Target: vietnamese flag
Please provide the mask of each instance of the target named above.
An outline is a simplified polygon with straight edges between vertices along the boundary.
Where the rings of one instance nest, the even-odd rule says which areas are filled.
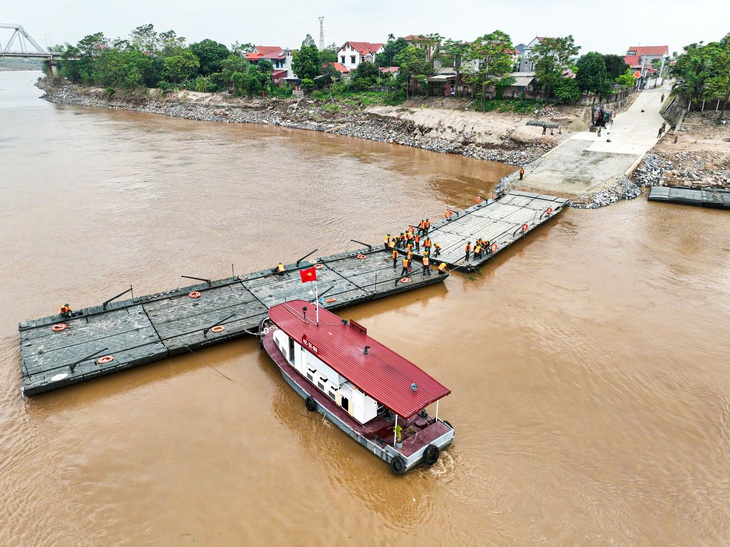
[[[300,270],[300,274],[302,283],[304,283],[312,281],[316,281],[317,278],[316,273],[316,267],[311,267],[311,268]]]

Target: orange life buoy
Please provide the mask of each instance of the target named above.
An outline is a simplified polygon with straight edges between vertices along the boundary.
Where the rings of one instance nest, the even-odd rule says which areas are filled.
[[[366,255],[362,254],[358,254],[357,257],[360,260],[362,260],[366,258]]]
[[[329,298],[324,301],[327,303],[332,303],[336,301],[336,298]]]
[[[493,243],[490,248],[492,252],[496,252],[498,248],[498,245],[495,243]]]
[[[52,330],[55,332],[59,332],[65,330],[67,327],[67,325],[63,323],[58,323],[60,324],[55,324],[52,326]]]
[[[475,199],[475,203],[478,204],[481,202],[482,199],[478,194]]]
[[[550,206],[547,210],[547,214],[549,215],[553,213],[553,210]]]
[[[522,230],[523,232],[527,232],[529,228],[528,224],[526,223],[522,225]]]
[[[189,297],[194,299],[199,298],[200,298],[201,294],[199,291],[194,291],[190,293],[189,292]]]
[[[400,281],[402,282],[400,283],[407,283],[411,281],[411,279],[407,277],[403,277]]]
[[[102,365],[107,364],[113,361],[114,357],[109,355],[101,357],[97,360],[98,364]]]
[[[219,333],[225,330],[226,329],[222,326],[219,325],[212,327],[211,330],[213,333]]]
[[[321,263],[316,263],[315,265],[315,269],[320,270],[324,267],[323,266]]]

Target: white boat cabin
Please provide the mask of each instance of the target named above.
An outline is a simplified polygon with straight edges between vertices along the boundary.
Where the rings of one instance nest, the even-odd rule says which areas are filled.
[[[384,409],[378,402],[361,391],[344,377],[317,357],[318,348],[304,337],[301,341],[297,341],[287,335],[283,330],[280,329],[274,332],[273,338],[278,348],[288,361],[297,371],[348,413],[360,424],[364,424],[377,417],[379,412]]]

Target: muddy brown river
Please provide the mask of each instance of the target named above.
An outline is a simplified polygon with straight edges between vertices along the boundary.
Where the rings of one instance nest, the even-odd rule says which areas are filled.
[[[0,539],[4,545],[572,545],[728,545],[730,539],[730,213],[646,202],[645,196],[596,211],[568,210],[506,251],[476,275],[453,274],[444,284],[337,312],[365,324],[373,336],[416,363],[453,390],[438,409],[456,428],[456,440],[435,465],[396,478],[385,464],[305,406],[254,339],[243,339],[28,399],[22,398],[18,322],[52,314],[64,302],[76,308],[96,305],[133,285],[135,297],[189,284],[180,275],[219,278],[293,261],[313,250],[328,254],[358,247],[351,239],[380,244],[384,233],[471,204],[477,191],[486,195],[511,167],[391,145],[281,128],[203,123],[126,112],[51,105],[33,85],[38,73],[0,71],[0,308]]]

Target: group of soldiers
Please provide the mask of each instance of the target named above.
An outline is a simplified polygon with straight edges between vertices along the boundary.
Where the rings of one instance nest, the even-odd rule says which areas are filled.
[[[401,277],[405,277],[412,269],[411,264],[413,252],[421,253],[421,247],[423,247],[423,251],[421,259],[422,263],[422,275],[432,275],[429,268],[432,251],[433,253],[433,258],[439,257],[441,250],[441,245],[437,242],[433,242],[428,235],[430,228],[430,222],[428,218],[420,222],[418,226],[409,226],[407,230],[392,238],[390,234],[386,234],[384,238],[384,249],[390,250],[393,261],[393,269],[397,268],[400,248],[405,251],[402,260],[402,266]],[[439,274],[446,274],[446,263],[440,263],[437,269]]]
[[[477,238],[474,246],[472,249],[471,241],[468,241],[465,247],[465,260],[469,261],[473,249],[473,258],[476,259],[484,257],[482,256],[487,256],[492,253],[492,249],[490,245],[490,241],[486,239]]]

